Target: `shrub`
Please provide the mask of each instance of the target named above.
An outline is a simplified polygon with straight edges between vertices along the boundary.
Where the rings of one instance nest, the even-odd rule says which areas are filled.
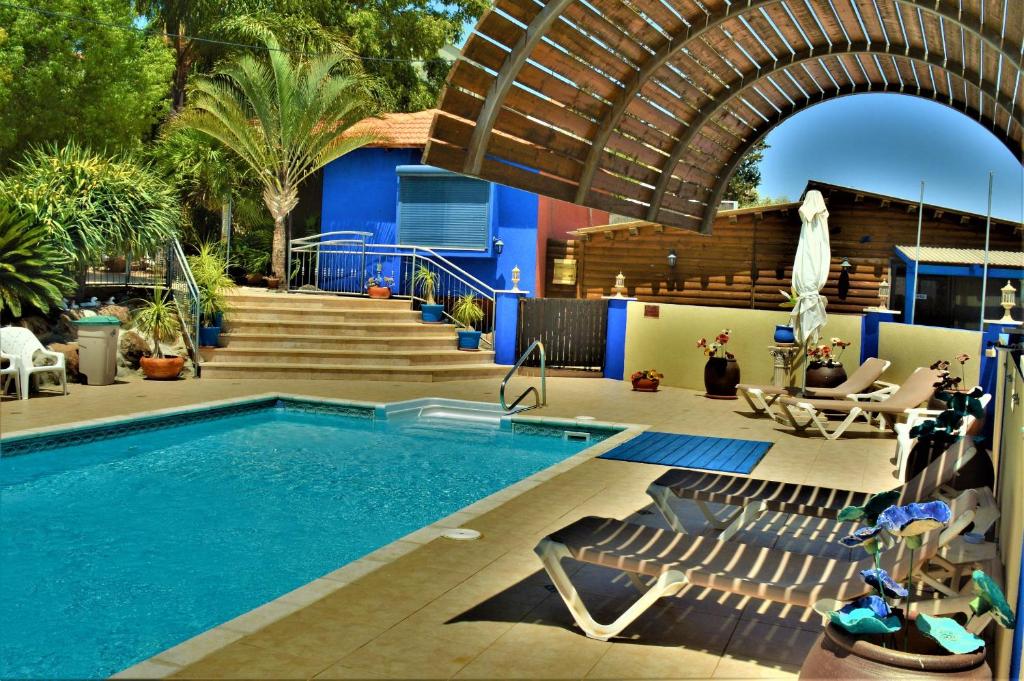
[[[148,167],[128,157],[109,157],[94,153],[72,142],[60,147],[50,146],[33,148],[0,183],[0,192],[9,196],[45,228],[56,247],[66,260],[80,268],[106,254],[127,255],[138,257],[154,252],[177,234],[180,211],[174,190]]]
[[[0,306],[0,312],[9,309],[14,316],[20,316],[24,306],[33,306],[43,312],[60,303],[63,294],[74,290],[76,284],[63,272],[64,258],[51,244],[47,230],[30,215],[3,201],[0,205]]]

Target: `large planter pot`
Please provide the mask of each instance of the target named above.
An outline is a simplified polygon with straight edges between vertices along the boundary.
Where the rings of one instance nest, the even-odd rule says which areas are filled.
[[[985,417],[976,419],[967,430],[967,434],[972,435],[979,435],[984,431],[985,423]],[[927,404],[927,409],[942,411],[946,410],[948,406],[945,401],[938,398],[933,395],[929,400]],[[961,389],[948,392],[969,392]]]
[[[634,391],[645,392],[657,392],[660,384],[659,379],[639,378],[631,382]]]
[[[177,379],[184,365],[184,358],[176,356],[166,356],[162,358],[144,357],[140,358],[140,365],[146,377],[152,380],[172,380]]]
[[[199,345],[205,347],[217,347],[219,340],[219,336],[221,332],[221,327],[219,326],[201,326],[199,329]]]
[[[479,349],[480,339],[483,332],[471,330],[460,330],[457,332],[458,338],[457,350],[470,351],[475,351]]]
[[[844,368],[840,363],[833,366],[829,366],[819,362],[811,362],[808,367],[806,374],[806,387],[811,388],[833,388],[838,386],[847,380],[847,375]]]
[[[715,399],[736,399],[737,394],[736,387],[740,380],[740,370],[736,360],[718,357],[710,357],[707,362],[704,371],[704,380],[707,397]]]
[[[245,275],[245,280],[248,285],[253,286],[257,286],[264,281],[264,276],[260,274],[254,273],[249,273]]]
[[[421,320],[425,323],[438,323],[442,322],[443,316],[444,306],[440,304],[423,304],[421,307]]]
[[[282,279],[279,277],[273,276],[269,276],[264,278],[266,285],[268,289],[273,290],[279,289]]]
[[[775,343],[782,345],[795,344],[795,336],[794,329],[787,325],[776,325],[773,339]]]
[[[369,286],[367,290],[369,297],[375,299],[386,299],[391,297],[391,290],[387,287]]]
[[[955,655],[946,653],[936,644],[919,633],[912,622],[902,630],[910,634],[910,650],[919,652],[903,652],[902,638],[888,649],[871,641],[871,637],[858,638],[831,624],[827,625],[804,662],[798,678],[807,681],[826,679],[876,679],[885,681],[907,679],[992,679],[992,672],[986,662],[985,649],[968,654]]]

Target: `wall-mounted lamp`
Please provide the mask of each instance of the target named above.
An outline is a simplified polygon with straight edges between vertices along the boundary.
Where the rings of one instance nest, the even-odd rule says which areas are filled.
[[[1015,296],[1016,290],[1008,280],[1006,285],[1001,290],[1001,306],[1004,310],[1004,316],[998,321],[1002,323],[1016,323],[1011,314],[1011,310],[1015,307]]]
[[[501,255],[503,251],[504,246],[504,242],[498,237],[494,237],[492,240],[493,250],[496,255]]]
[[[623,297],[622,293],[625,289],[625,278],[621,270],[615,278],[615,283],[616,297]]]
[[[848,259],[844,257],[839,265],[841,269],[838,281],[838,298],[845,301],[849,293],[850,287],[850,278],[849,271],[852,266]]]
[[[667,258],[669,267],[674,268],[677,263],[678,257],[675,249],[671,249],[668,254]]]
[[[520,280],[520,276],[521,272],[519,266],[514,266],[511,272],[511,278],[513,285],[512,291],[519,291],[518,285]]]
[[[879,283],[878,294],[880,301],[880,310],[888,310],[888,305],[891,288],[890,284],[885,278]]]
[[[843,270],[847,270],[852,267],[851,263],[849,262],[848,258],[844,257],[841,261],[840,266]]]

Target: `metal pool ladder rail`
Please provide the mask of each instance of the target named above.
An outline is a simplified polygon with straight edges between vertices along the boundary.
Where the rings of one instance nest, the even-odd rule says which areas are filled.
[[[546,355],[543,343],[539,340],[534,340],[507,373],[501,383],[499,394],[500,406],[507,412],[516,408],[523,399],[532,392],[536,398],[536,403],[531,406],[522,408],[520,412],[546,405]],[[509,405],[506,403],[505,392],[507,384],[517,371],[531,354],[535,348],[539,350],[540,362],[540,392],[534,385],[529,387]]]

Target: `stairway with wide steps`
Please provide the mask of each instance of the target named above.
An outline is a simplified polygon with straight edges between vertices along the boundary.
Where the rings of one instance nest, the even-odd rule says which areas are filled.
[[[228,308],[218,348],[201,348],[203,378],[219,379],[339,379],[405,381],[449,381],[503,376],[506,368],[493,364],[493,351],[466,352],[457,350],[455,327],[449,324],[421,324],[419,313],[410,309],[410,301],[266,292],[254,289],[242,289],[228,296]]]

